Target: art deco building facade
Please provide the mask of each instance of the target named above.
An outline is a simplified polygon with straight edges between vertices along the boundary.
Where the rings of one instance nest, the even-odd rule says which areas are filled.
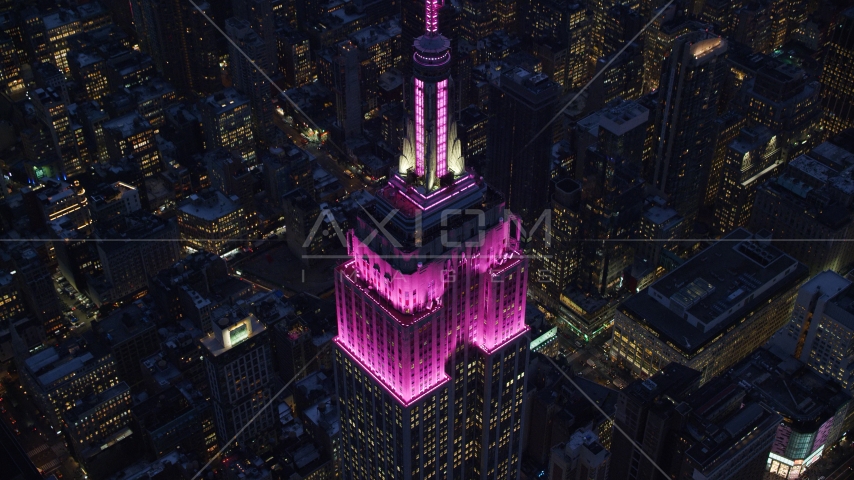
[[[511,234],[511,218],[502,218],[502,199],[471,171],[466,171],[447,102],[450,83],[450,42],[438,32],[438,0],[427,1],[425,34],[415,40],[414,121],[410,123],[398,170],[378,193],[370,214],[361,216],[348,240],[351,259],[337,268],[335,276],[338,329],[335,371],[341,414],[343,479],[501,479],[518,477],[521,458],[522,402],[525,393],[528,340],[524,321],[527,263],[518,247],[518,234]],[[384,217],[396,210],[379,236],[369,218]]]
[[[765,181],[777,173],[783,162],[780,156],[780,147],[777,136],[766,128],[758,125],[742,129],[738,138],[728,145],[725,163],[722,170],[722,179],[715,211],[715,224],[720,232],[726,233],[737,227],[745,226],[749,220],[758,187]]]

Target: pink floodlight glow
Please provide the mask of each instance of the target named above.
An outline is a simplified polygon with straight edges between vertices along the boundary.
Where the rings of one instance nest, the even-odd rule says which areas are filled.
[[[455,247],[445,258],[429,261],[412,273],[403,273],[353,235],[349,236],[349,252],[353,259],[339,266],[335,277],[336,305],[338,316],[338,335],[335,341],[385,388],[406,406],[447,381],[446,366],[459,344],[472,345],[487,353],[495,352],[527,331],[524,320],[527,264],[510,235],[509,222],[502,222],[486,232],[480,245]],[[395,252],[405,257],[413,252]],[[478,285],[475,291],[470,290],[470,285]]]
[[[502,342],[496,344],[491,346],[477,345],[484,353],[488,355],[494,352],[499,350],[505,346],[515,341],[524,334],[528,332],[529,328],[525,324],[524,328],[515,333]]]
[[[423,398],[428,396],[445,385],[450,378],[446,374],[441,381],[430,387],[418,393],[408,396],[404,396],[399,392],[392,389],[370,369],[368,365],[362,362],[362,360],[349,349],[347,345],[343,343],[337,337],[332,340],[349,358],[360,366],[365,373],[366,373],[377,383],[391,396],[397,400],[404,408],[406,408],[416,403]]]
[[[425,122],[424,99],[425,95],[424,88],[424,82],[416,77],[414,80],[415,88],[415,121],[416,175],[420,177],[424,175],[425,167]]]
[[[437,175],[439,178],[444,177],[447,173],[447,124],[448,120],[447,109],[448,85],[448,80],[446,79],[437,84],[437,132],[436,139],[437,145],[436,149],[437,155]]]
[[[426,12],[425,16],[426,30],[427,34],[433,34],[438,33],[439,27],[438,12],[442,5],[442,0],[426,0]]]

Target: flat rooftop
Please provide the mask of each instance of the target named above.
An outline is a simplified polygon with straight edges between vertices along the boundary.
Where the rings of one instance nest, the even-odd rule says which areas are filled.
[[[229,197],[218,190],[214,190],[205,193],[193,194],[188,197],[189,201],[179,206],[178,209],[182,212],[188,215],[210,221],[214,221],[231,213],[239,209],[240,205],[235,196]]]
[[[83,339],[75,338],[69,339],[56,346],[47,348],[33,355],[24,361],[27,369],[43,386],[48,386],[55,381],[60,379],[69,373],[82,369],[95,362],[101,361],[104,357],[110,354],[109,350],[97,343],[91,330],[82,334]]]
[[[247,327],[244,331],[241,326],[241,333],[245,333],[245,337],[238,339],[236,333],[232,333],[235,335],[233,346],[230,334],[228,339],[221,334],[211,333],[201,338],[200,341],[202,345],[209,353],[215,357],[224,354],[239,344],[252,338],[264,332],[266,328],[253,314],[249,314],[247,317],[239,319],[235,322],[229,324],[229,319],[224,317],[219,320],[219,325],[214,325],[215,332],[219,330],[225,330],[231,332],[228,329],[248,319]]]
[[[783,291],[793,287],[806,276],[808,268],[773,246],[767,241],[755,238],[746,230],[739,227],[714,245],[699,253],[618,307],[626,315],[650,327],[663,341],[667,341],[687,355],[693,353],[751,312],[754,308]]]
[[[617,135],[621,135],[645,123],[649,118],[649,109],[634,101],[625,101],[615,106],[604,109],[599,120],[599,125],[609,131]]]
[[[732,369],[731,378],[741,384],[751,386],[754,392],[762,396],[768,406],[789,420],[788,424],[796,430],[813,431],[838,412],[836,411],[852,398],[841,386],[832,380],[826,380],[810,368],[796,359],[772,349],[763,348],[756,351]]]
[[[155,328],[154,318],[151,318],[151,310],[139,300],[131,305],[120,309],[99,320],[92,321],[92,327],[97,333],[110,344],[117,344],[125,341],[147,330]]]
[[[845,149],[830,142],[825,142],[815,147],[809,154],[811,157],[838,165],[843,168],[848,166],[854,164],[854,154]]]
[[[653,376],[645,380],[635,380],[624,388],[620,393],[643,403],[650,402],[658,397],[663,396],[678,398],[698,385],[701,373],[678,363],[670,363]]]
[[[235,109],[243,105],[248,105],[249,102],[247,97],[241,95],[234,88],[229,88],[219,92],[218,92],[206,98],[205,102],[214,114],[218,115],[229,110]]]
[[[137,112],[134,112],[127,115],[111,120],[107,121],[102,124],[102,128],[105,130],[113,130],[121,133],[123,139],[147,130],[153,130],[149,122]]]
[[[656,205],[644,212],[643,217],[653,224],[656,225],[663,225],[675,220],[681,220],[682,218],[674,209],[667,207],[661,207]]]
[[[129,387],[124,381],[119,383],[97,394],[91,396],[83,400],[82,403],[75,406],[64,414],[70,423],[76,423],[81,416],[89,414],[100,405],[123,395],[129,395]],[[128,398],[128,407],[130,406],[130,402]]]

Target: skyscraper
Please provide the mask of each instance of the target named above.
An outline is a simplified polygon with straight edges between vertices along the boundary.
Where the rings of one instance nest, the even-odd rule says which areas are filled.
[[[344,139],[350,140],[361,134],[363,121],[360,78],[360,63],[358,47],[349,40],[338,44],[338,53],[333,61],[335,65],[335,72],[333,76],[336,99],[337,119],[344,133]]]
[[[746,127],[741,130],[739,137],[729,144],[721,174],[721,183],[715,209],[715,225],[720,232],[726,233],[737,227],[745,226],[749,220],[758,187],[777,173],[783,162],[780,156],[780,147],[776,134],[761,125]]]
[[[200,105],[205,146],[207,150],[222,148],[232,151],[237,150],[245,161],[250,164],[255,164],[256,158],[256,145],[252,127],[252,121],[251,109],[248,99],[230,87],[205,99]]]
[[[175,0],[131,0],[131,8],[135,25],[142,50],[151,55],[155,64],[165,77],[182,94],[194,93],[209,94],[215,90],[219,82],[217,76],[215,30],[200,14],[199,10],[212,14],[211,4],[204,2],[198,2],[198,10],[192,3]]]
[[[530,290],[533,298],[550,311],[557,311],[559,298],[564,289],[575,279],[579,261],[578,256],[579,218],[581,207],[581,185],[573,179],[564,178],[554,183],[551,204],[551,227],[548,232],[549,238],[546,237],[546,228],[538,229],[534,237],[532,253],[532,267],[535,277],[531,278]]]
[[[715,114],[725,72],[723,57],[727,50],[727,41],[704,30],[683,35],[677,39],[662,73],[657,120],[658,139],[652,186],[665,197],[677,212],[684,216],[689,225],[696,219],[703,191],[696,186],[704,184],[704,176],[709,169],[712,145],[708,142],[714,131]]]
[[[809,80],[804,70],[781,62],[773,61],[767,63],[757,71],[755,76],[745,81],[738,100],[739,106],[738,110],[752,122],[768,127],[777,135],[782,150],[781,159],[787,162],[806,152],[818,143],[816,133],[822,113],[819,99],[820,83]]]
[[[202,348],[214,409],[214,416],[218,440],[223,444],[228,441],[245,425],[249,425],[237,440],[239,444],[262,437],[261,433],[273,426],[276,419],[272,409],[263,408],[274,393],[275,381],[273,354],[267,329],[252,313],[244,318],[236,318],[233,313],[220,319],[213,325],[213,331],[201,339]],[[260,411],[258,417],[249,422]]]
[[[659,88],[664,62],[670,53],[675,41],[678,37],[700,28],[702,24],[696,21],[680,16],[674,17],[674,13],[670,9],[656,19],[650,27],[644,31],[643,92],[648,93]]]
[[[51,87],[43,89],[36,89],[31,95],[35,109],[36,116],[47,128],[52,138],[55,152],[62,162],[62,175],[70,177],[84,172],[89,162],[89,155],[82,137],[82,127],[73,124],[67,108],[67,103],[63,101],[60,94]]]
[[[487,164],[486,179],[506,197],[508,207],[527,221],[537,219],[549,199],[547,186],[550,180],[552,135],[550,129],[540,132],[551,120],[561,91],[560,85],[551,80],[544,74],[534,74],[520,66],[501,75],[499,84],[490,94],[490,113],[489,132],[487,140]]]
[[[248,97],[251,109],[256,141],[270,145],[275,135],[275,128],[273,124],[273,106],[271,95],[270,85],[258,67],[263,68],[269,74],[274,71],[268,67],[271,62],[271,56],[268,44],[252,28],[249,21],[236,18],[232,18],[225,21],[227,33],[248,58],[241,54],[237,47],[233,44],[229,47],[232,77],[235,89]],[[252,159],[250,163],[254,165],[256,160]]]
[[[266,47],[266,51],[263,57],[263,63],[256,60],[258,65],[270,74],[275,70],[277,54],[277,43],[275,19],[273,12],[273,4],[272,0],[233,0],[233,7],[234,13],[237,18],[247,21],[255,33],[261,38],[262,42]]]
[[[481,479],[516,478],[521,460],[522,404],[525,391],[528,342],[524,320],[527,263],[518,247],[518,233],[511,235],[511,219],[502,217],[503,199],[465,166],[448,104],[450,82],[450,41],[438,32],[439,0],[427,0],[425,33],[415,41],[414,122],[410,121],[398,171],[391,174],[389,183],[378,191],[376,203],[358,221],[348,240],[351,259],[337,268],[335,276],[338,329],[335,374],[340,402],[343,479],[434,478],[437,472],[447,479]],[[387,217],[380,237],[368,219]]]
[[[825,113],[822,123],[831,133],[836,134],[847,128],[854,126],[854,71],[850,67],[850,59],[854,50],[854,8],[850,8],[842,14],[837,27],[833,29],[824,60],[824,66],[821,77],[822,89],[822,105]]]

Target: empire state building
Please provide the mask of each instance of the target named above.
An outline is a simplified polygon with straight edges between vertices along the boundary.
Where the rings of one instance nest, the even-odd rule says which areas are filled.
[[[426,0],[425,33],[414,41],[413,117],[410,121],[399,166],[348,235],[349,259],[335,270],[335,290],[339,332],[336,340],[335,378],[340,401],[342,470],[344,479],[458,479],[515,479],[519,477],[523,410],[529,349],[528,330],[524,322],[528,264],[519,247],[519,233],[512,218],[505,218],[504,199],[464,164],[449,104],[451,54],[449,40],[439,33],[438,12],[443,0]]]

